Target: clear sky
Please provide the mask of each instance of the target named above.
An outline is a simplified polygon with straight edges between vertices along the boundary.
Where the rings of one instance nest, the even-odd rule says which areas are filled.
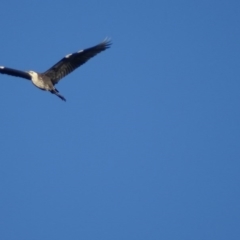
[[[61,81],[56,87],[68,102],[62,101],[52,94],[39,90],[26,80],[5,75],[0,75],[1,88],[0,101],[0,239],[9,240],[63,240],[67,239],[130,240],[227,240],[240,239],[240,42],[240,1],[207,0],[199,1],[186,0],[124,1],[97,0],[81,1],[55,1],[14,0],[1,2],[0,65],[23,70],[45,71],[65,55],[97,44],[107,37],[111,37],[113,44],[111,48],[95,57]]]

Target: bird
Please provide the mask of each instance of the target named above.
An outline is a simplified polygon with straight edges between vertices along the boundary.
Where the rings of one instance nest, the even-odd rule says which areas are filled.
[[[110,47],[112,43],[110,39],[106,38],[100,43],[92,47],[84,49],[74,53],[68,54],[46,71],[42,73],[40,73],[33,71],[23,71],[6,67],[4,66],[0,66],[0,74],[7,74],[12,76],[19,77],[29,80],[38,88],[45,91],[48,91],[53,94],[60,98],[61,100],[66,101],[65,97],[61,95],[55,86],[60,80],[88,61],[91,58]]]

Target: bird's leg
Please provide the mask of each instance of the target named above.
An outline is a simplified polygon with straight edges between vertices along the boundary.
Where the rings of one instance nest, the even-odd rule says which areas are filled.
[[[53,95],[54,94],[60,98],[61,100],[66,101],[66,99],[61,95],[59,93],[57,89],[54,89],[50,91]]]

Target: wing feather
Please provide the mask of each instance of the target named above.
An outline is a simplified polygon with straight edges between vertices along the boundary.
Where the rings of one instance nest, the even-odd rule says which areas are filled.
[[[0,67],[0,73],[5,74],[11,75],[12,76],[24,78],[30,80],[31,80],[31,78],[30,74],[29,74],[26,72],[14,69],[9,68],[1,66]]]
[[[51,78],[53,84],[57,84],[62,78],[69,74],[77,68],[82,65],[86,62],[91,58],[110,47],[111,43],[110,39],[105,39],[104,41],[97,45],[90,48],[85,49],[72,54],[69,54],[63,58],[53,66],[45,72],[42,74],[44,74]]]

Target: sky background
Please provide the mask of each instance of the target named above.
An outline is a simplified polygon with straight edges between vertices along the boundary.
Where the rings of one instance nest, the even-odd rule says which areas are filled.
[[[95,57],[61,81],[56,87],[68,102],[62,101],[52,94],[38,90],[30,81],[5,75],[0,75],[1,88],[0,107],[0,238],[6,240],[62,240],[67,239],[130,240],[213,240],[240,240],[240,60],[240,1],[206,0],[200,1],[180,0],[125,1],[94,0],[84,1],[71,0],[67,1],[3,0],[1,4],[0,65],[23,70],[45,71],[67,54],[98,44],[106,37],[111,37],[113,44],[111,48]]]

